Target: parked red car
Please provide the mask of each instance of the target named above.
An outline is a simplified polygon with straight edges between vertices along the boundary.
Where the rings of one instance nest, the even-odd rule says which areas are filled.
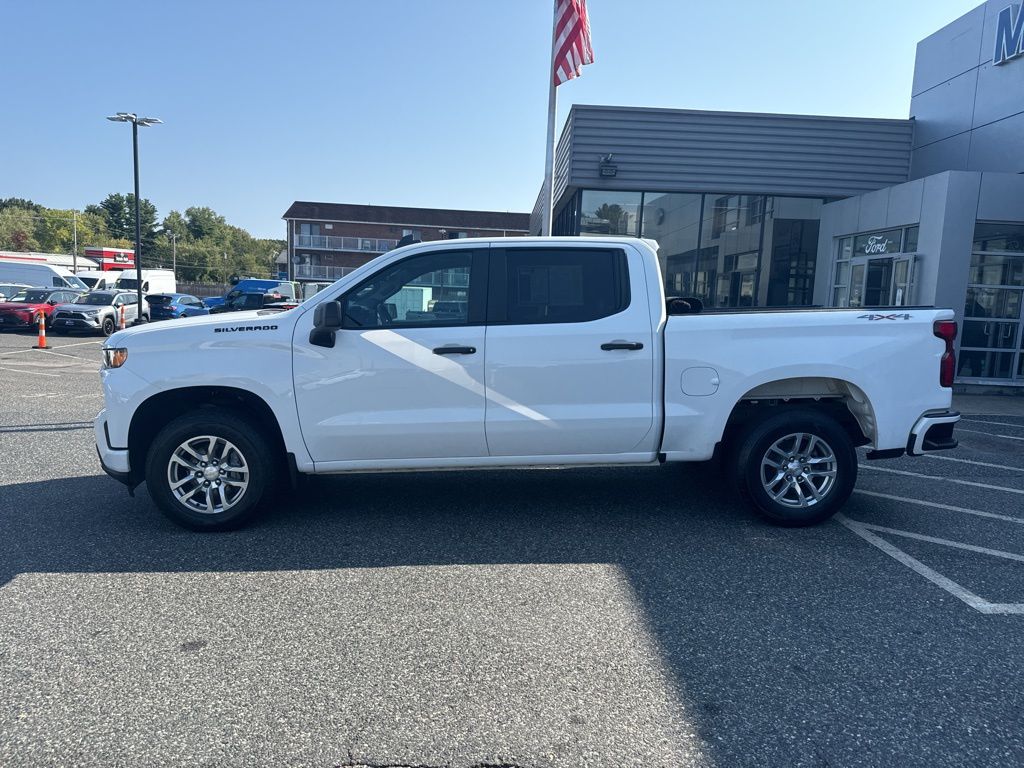
[[[47,329],[50,325],[50,316],[56,305],[73,301],[82,292],[66,289],[42,288],[27,288],[14,295],[6,302],[0,304],[0,329],[30,329],[37,326],[39,313],[45,314]]]

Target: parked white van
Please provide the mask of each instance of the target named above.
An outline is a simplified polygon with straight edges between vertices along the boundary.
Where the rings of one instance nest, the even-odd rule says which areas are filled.
[[[76,276],[80,279],[88,286],[89,290],[113,290],[116,282],[122,274],[122,270],[84,270],[76,273]]]
[[[71,272],[63,267],[42,262],[33,262],[25,260],[0,258],[0,282],[7,283],[22,283],[33,287],[58,288],[69,288],[81,290],[87,290],[88,286]]]
[[[156,293],[178,293],[174,271],[166,269],[141,269],[142,289],[143,294]],[[115,290],[136,291],[138,287],[138,270],[124,270],[114,285]]]

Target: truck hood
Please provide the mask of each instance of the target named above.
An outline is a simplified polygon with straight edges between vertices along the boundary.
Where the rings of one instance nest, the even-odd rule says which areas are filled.
[[[212,315],[201,315],[183,318],[172,322],[149,323],[119,331],[109,337],[105,346],[112,347],[130,347],[137,344],[162,343],[174,337],[194,337],[197,343],[207,338],[207,332],[215,333],[217,328],[230,329],[233,334],[237,328],[241,332],[273,326],[277,329],[293,325],[301,313],[296,308],[288,311],[258,310],[234,312]],[[152,334],[161,334],[157,338]]]

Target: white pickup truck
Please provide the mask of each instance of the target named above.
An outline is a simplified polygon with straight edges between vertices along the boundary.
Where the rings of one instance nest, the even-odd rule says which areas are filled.
[[[941,309],[702,311],[699,301],[666,297],[655,243],[613,237],[483,239],[413,244],[382,255],[290,311],[232,313],[136,327],[113,334],[103,351],[105,407],[95,419],[96,444],[104,470],[133,489],[144,480],[157,507],[183,526],[205,531],[239,526],[270,500],[274,487],[304,474],[473,468],[590,465],[656,465],[721,457],[755,510],[781,526],[809,525],[830,517],[852,493],[857,471],[856,446],[868,446],[869,460],[954,448],[953,429],[960,415],[950,410],[956,328],[953,311]]]

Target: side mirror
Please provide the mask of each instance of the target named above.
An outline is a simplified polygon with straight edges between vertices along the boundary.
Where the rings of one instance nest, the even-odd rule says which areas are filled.
[[[53,299],[51,299],[46,302],[50,306],[56,306],[58,302]]]
[[[314,311],[314,327],[309,334],[309,344],[330,348],[335,346],[336,331],[342,327],[343,312],[341,302],[337,301],[329,301],[318,305]]]
[[[343,315],[341,301],[328,301],[317,306],[314,312],[314,327],[318,328],[337,329],[342,327],[342,319]]]
[[[693,297],[672,297],[667,300],[667,313],[672,316],[700,313],[704,307],[703,303],[699,298]]]

